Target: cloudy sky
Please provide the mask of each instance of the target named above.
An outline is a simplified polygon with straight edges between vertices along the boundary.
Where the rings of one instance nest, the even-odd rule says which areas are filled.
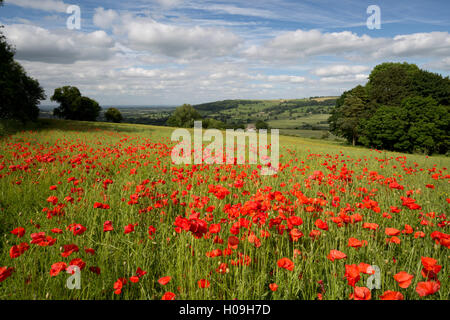
[[[153,1],[135,0],[126,1],[106,0],[5,0],[4,6],[0,8],[0,23],[8,39],[16,48],[16,57],[31,76],[37,78],[50,97],[55,88],[65,85],[76,85],[83,94],[95,99],[102,105],[178,105],[184,103],[198,103],[226,99],[264,99],[297,98],[322,95],[336,95],[359,84],[364,84],[371,69],[380,62],[393,61],[416,63],[423,68],[447,76],[450,72],[450,2],[446,0],[372,1],[356,0],[322,1],[274,0],[243,1],[157,0]],[[381,29],[368,29],[366,22],[371,14],[366,12],[369,5],[378,5],[381,13]],[[66,12],[70,5],[79,6],[81,14],[80,29],[68,29],[67,20],[72,16]]]

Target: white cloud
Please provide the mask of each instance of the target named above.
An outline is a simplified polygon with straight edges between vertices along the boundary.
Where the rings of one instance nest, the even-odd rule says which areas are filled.
[[[103,29],[107,29],[111,27],[114,23],[114,22],[118,22],[119,16],[116,11],[115,11],[111,9],[106,10],[102,7],[100,7],[95,9],[95,13],[93,17],[93,21],[94,25],[98,27]]]
[[[301,83],[306,81],[306,78],[301,76],[282,75],[275,75],[277,76],[272,75],[266,77],[268,81],[286,82],[295,83]]]
[[[357,74],[369,70],[369,66],[357,65],[329,65],[331,66],[317,68],[311,71],[311,73],[317,76],[324,77],[337,76],[348,75]]]
[[[319,80],[321,83],[334,84],[352,83],[357,84],[364,84],[368,79],[369,74],[355,74],[351,75],[347,75],[333,76],[324,77]]]
[[[22,7],[42,10],[47,11],[66,12],[66,10],[69,5],[59,0],[5,0],[5,4],[11,4]]]
[[[404,35],[397,35],[392,40],[388,40],[388,46],[379,48],[373,56],[383,58],[391,56],[402,57],[429,57],[431,56],[446,57],[450,56],[450,36],[448,32],[431,32],[427,33],[419,33]]]
[[[189,27],[165,24],[148,19],[141,19],[129,16],[123,19],[123,25],[115,30],[121,32],[125,32],[127,37],[127,43],[130,48],[137,50],[147,51],[171,57],[189,59],[195,58],[214,57],[224,56],[233,52],[241,42],[240,38],[232,32],[225,29],[217,28],[208,28],[196,26]]]
[[[251,58],[256,58],[267,61],[289,61],[319,56],[342,56],[348,59],[366,60],[383,59],[395,57],[417,57],[450,56],[450,36],[448,32],[441,32],[419,33],[407,35],[399,35],[392,38],[376,38],[365,35],[360,36],[349,31],[327,33],[323,33],[317,30],[297,30],[283,33],[271,39],[260,45],[255,45],[251,46],[245,50],[245,54]]]
[[[384,39],[374,39],[366,35],[360,36],[348,31],[332,33],[323,33],[317,30],[295,30],[297,31],[287,32],[281,34],[261,45],[253,45],[246,50],[246,54],[250,57],[259,58],[263,60],[290,60],[321,55],[333,55],[346,53],[347,54],[356,51],[369,51],[371,46],[384,42]]]
[[[90,33],[72,32],[68,30],[52,31],[39,27],[31,25],[19,24],[5,25],[5,35],[16,48],[16,57],[21,60],[40,61],[50,63],[72,63],[78,60],[103,60],[108,59],[112,55],[114,48],[114,41],[103,31],[95,31]]]

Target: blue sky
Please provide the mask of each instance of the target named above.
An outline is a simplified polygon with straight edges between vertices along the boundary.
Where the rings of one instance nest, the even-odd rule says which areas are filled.
[[[337,95],[359,84],[364,84],[370,71],[376,64],[387,61],[406,61],[447,76],[450,70],[450,44],[449,27],[450,5],[448,1],[310,1],[278,0],[242,1],[160,0],[153,1],[135,0],[130,1],[6,0],[0,11],[0,22],[9,41],[15,45],[18,59],[30,75],[37,78],[50,97],[55,88],[64,85],[76,85],[84,94],[97,100],[103,105],[176,105],[184,103],[192,104],[216,100],[245,98],[260,99],[296,98],[322,95]],[[65,24],[70,15],[65,11],[70,4],[79,6],[81,13],[81,29],[69,30]],[[381,13],[381,29],[369,29],[366,24],[368,5],[378,5]]]

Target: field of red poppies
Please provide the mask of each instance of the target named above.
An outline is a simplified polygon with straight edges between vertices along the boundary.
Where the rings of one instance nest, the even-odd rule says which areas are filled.
[[[11,134],[0,139],[0,299],[305,299],[309,300],[448,299],[450,295],[449,284],[450,233],[449,228],[450,189],[449,158],[389,153],[291,137],[280,137],[280,166],[276,175],[262,176],[258,165],[172,165],[171,150],[176,143],[170,141],[171,128],[120,124],[47,121],[47,127]],[[66,286],[77,272],[81,269],[79,289]]]

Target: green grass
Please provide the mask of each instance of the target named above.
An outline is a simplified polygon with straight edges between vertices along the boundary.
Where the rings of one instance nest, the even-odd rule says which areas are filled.
[[[44,126],[27,131],[14,130],[0,140],[0,266],[14,267],[15,273],[0,283],[0,299],[160,299],[165,292],[171,291],[180,299],[316,299],[320,288],[318,281],[323,281],[325,289],[324,299],[348,299],[352,289],[344,278],[346,264],[366,263],[379,266],[381,270],[381,289],[372,290],[372,299],[376,299],[387,290],[400,291],[406,299],[449,299],[449,256],[447,247],[435,244],[429,235],[435,230],[448,233],[448,227],[438,227],[449,207],[448,169],[450,158],[402,154],[349,147],[333,142],[285,136],[280,136],[280,162],[285,168],[275,176],[252,175],[255,165],[222,165],[174,166],[170,160],[170,136],[174,128],[138,125],[46,120]],[[206,207],[215,206],[209,225],[230,217],[224,210],[226,205],[248,204],[255,200],[268,220],[261,226],[252,223],[250,229],[262,242],[258,248],[244,236],[250,230],[242,229],[238,236],[241,241],[231,255],[211,258],[205,253],[218,248],[225,249],[232,225],[236,220],[222,223],[218,236],[224,240],[224,244],[213,243],[213,237],[197,239],[189,231],[175,232],[174,223],[177,216],[186,216],[199,211],[201,219],[206,219]],[[415,291],[417,283],[423,281],[421,256],[434,258],[442,268],[438,274],[441,287],[435,294],[422,298]],[[68,265],[73,258],[80,258],[87,264],[81,275],[81,290],[68,290],[65,285],[69,275],[63,272],[52,278],[49,273],[52,264],[62,261]],[[285,216],[295,215],[302,218],[303,224],[297,227],[304,235],[298,242],[290,241],[287,231],[279,235],[276,228],[269,228],[269,221],[281,213]],[[11,246],[31,240],[31,233],[44,232],[57,240],[53,246],[43,247],[34,244],[20,257],[11,259],[9,253]],[[401,244],[385,244],[385,227],[391,227],[403,230],[405,223],[426,234],[425,238],[414,239],[414,234],[400,234]],[[331,214],[338,216],[347,203],[353,210],[348,215],[359,213],[364,221],[339,226],[330,220]],[[120,295],[114,293],[114,284],[118,278],[131,278],[139,267],[148,272],[136,283],[127,283]],[[45,200],[53,195],[66,204],[63,215],[48,219],[43,209],[55,207]],[[320,198],[319,192],[326,196],[327,202],[310,213],[307,209],[311,204],[299,202],[294,190],[300,190],[311,201]],[[402,270],[414,275],[411,285],[406,289],[400,288],[392,276]],[[319,218],[328,222],[329,228],[315,241],[308,236]],[[411,210],[403,206],[400,197],[406,195],[407,190],[412,190],[410,197],[422,206],[422,210]],[[231,192],[221,200],[208,191],[208,185],[221,185]],[[326,258],[332,248],[345,252],[348,259],[331,262]],[[377,202],[381,212],[358,207],[366,196]],[[78,223],[88,228],[84,234],[75,236],[65,228],[72,223]],[[296,264],[293,271],[278,268],[277,261],[284,257],[290,258]],[[61,247],[68,244],[76,244],[80,250],[66,258],[61,256]],[[367,241],[367,246],[356,249],[346,246],[350,237]],[[251,257],[249,266],[234,266],[231,262],[239,259],[239,255]],[[338,178],[344,165],[351,173],[351,183]],[[379,223],[379,231],[375,232],[362,228],[364,222]],[[20,239],[9,232],[18,227],[25,227],[26,235]],[[383,218],[382,213],[390,211],[390,206],[400,207],[400,213],[391,213],[392,219]],[[113,221],[114,231],[103,233],[103,223],[107,220]],[[227,263],[229,272],[221,275],[215,271],[221,262]],[[390,189],[387,185],[394,179],[404,186],[404,190]],[[324,177],[321,183],[309,178],[316,171],[323,171]],[[134,232],[124,235],[124,225],[138,223]],[[196,282],[207,278],[211,286],[206,289],[199,288]],[[95,202],[107,203],[111,208],[107,210],[93,208]],[[172,280],[164,286],[156,282],[162,276],[171,276]],[[340,197],[339,207],[331,206],[332,193]],[[137,193],[140,197],[137,204],[129,205],[130,196]],[[368,275],[362,274],[357,286],[365,286]],[[150,224],[157,229],[151,240],[148,234]],[[265,239],[260,237],[260,230],[267,230],[271,236]],[[252,216],[238,210],[241,218],[252,220]],[[96,249],[95,255],[87,255],[84,247]],[[89,267],[101,268],[101,275],[90,272]],[[270,282],[280,286],[275,293],[269,289]],[[63,200],[69,195],[76,199],[72,205]],[[109,178],[114,182],[104,189],[102,182]],[[63,229],[63,234],[52,234],[53,227]],[[150,182],[136,191],[137,187],[147,178]],[[234,186],[235,180],[242,180],[243,188]],[[69,177],[75,177],[80,183],[67,182]],[[436,181],[431,174],[440,172],[441,176]],[[422,224],[421,212],[430,224]],[[301,254],[294,258],[294,249],[300,250]],[[21,165],[17,170],[10,169],[11,165]],[[274,192],[285,199],[276,200]],[[150,212],[138,212],[151,206]],[[136,169],[136,174],[130,174],[130,169]],[[434,218],[425,214],[435,212]],[[435,189],[426,188],[431,183]]]

